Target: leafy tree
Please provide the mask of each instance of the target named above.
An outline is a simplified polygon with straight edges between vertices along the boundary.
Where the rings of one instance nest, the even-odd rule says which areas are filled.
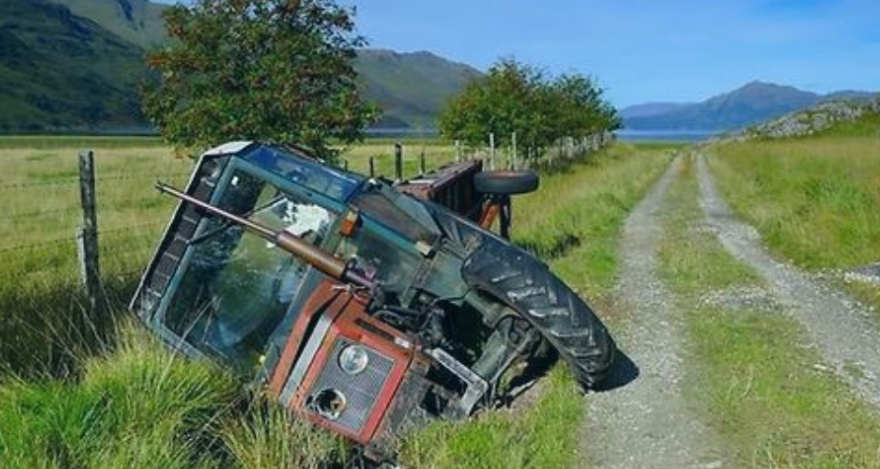
[[[557,135],[577,138],[608,130],[615,130],[621,127],[622,123],[616,111],[603,97],[603,92],[592,79],[581,75],[562,75],[552,83],[553,91],[553,105],[557,115],[556,117]]]
[[[491,67],[486,77],[469,85],[463,93],[449,102],[440,119],[440,130],[445,137],[462,141],[472,147],[485,145],[489,134],[494,132],[497,145],[502,147],[510,144],[511,135],[516,132],[520,144],[536,149],[539,153],[564,137],[582,137],[597,132],[620,128],[620,121],[616,111],[604,98],[603,92],[592,79],[579,75],[563,75],[554,79],[541,69],[509,59],[503,59]]]
[[[363,103],[358,93],[352,61],[358,48],[366,42],[354,33],[353,10],[338,6],[333,0],[197,0],[189,7],[178,5],[165,10],[165,20],[172,40],[171,45],[149,56],[147,64],[161,76],[160,82],[144,89],[144,111],[161,130],[164,138],[181,148],[203,148],[233,139],[259,140],[310,146],[322,157],[331,158],[336,154],[329,144],[333,140],[349,143],[363,138],[363,129],[378,114],[375,108]]]

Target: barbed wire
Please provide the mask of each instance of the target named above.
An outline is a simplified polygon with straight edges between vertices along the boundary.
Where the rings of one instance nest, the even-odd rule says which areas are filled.
[[[61,238],[35,243],[26,244],[0,248],[0,253],[6,253],[19,251],[36,250],[43,250],[51,246],[57,246],[69,243],[75,245],[75,238],[71,236],[68,238]]]
[[[11,183],[0,184],[0,192],[35,188],[59,186],[74,185],[79,183],[79,176],[72,176],[50,181]],[[114,175],[97,177],[95,182],[99,184],[103,182],[112,181],[142,180],[180,177],[189,176],[191,172],[177,172],[175,173],[145,174],[139,175]]]
[[[70,243],[74,245],[76,240],[75,236],[51,239],[46,241],[19,245],[0,248],[0,253],[31,250],[41,250],[46,248]],[[115,238],[125,234],[129,234],[133,231],[149,227],[157,226],[167,224],[165,220],[128,225],[109,229],[99,230],[98,235],[110,238]],[[131,235],[132,238],[143,238],[147,236],[141,236]]]

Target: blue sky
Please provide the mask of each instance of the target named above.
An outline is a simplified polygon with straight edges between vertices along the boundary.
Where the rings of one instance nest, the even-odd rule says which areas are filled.
[[[370,46],[406,51],[426,50],[485,69],[500,56],[509,56],[546,67],[553,73],[578,72],[596,76],[616,105],[623,106],[650,101],[694,101],[732,89],[754,79],[792,85],[812,91],[825,92],[846,89],[880,90],[880,0],[549,0],[525,2],[506,0],[340,0],[357,8],[359,31],[370,40]]]

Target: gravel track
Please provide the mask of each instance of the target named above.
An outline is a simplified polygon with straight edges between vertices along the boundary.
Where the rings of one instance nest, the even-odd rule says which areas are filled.
[[[700,422],[682,394],[685,365],[682,358],[681,327],[671,294],[657,277],[657,246],[663,236],[662,215],[664,200],[669,188],[680,173],[681,158],[674,161],[663,176],[631,214],[625,224],[620,247],[622,259],[618,296],[628,313],[621,330],[614,332],[621,350],[638,366],[639,375],[633,382],[621,387],[591,396],[591,406],[582,438],[582,447],[591,460],[591,467],[611,469],[685,469],[692,468],[713,469],[725,466],[714,446],[715,439],[708,428]]]
[[[840,292],[814,280],[808,275],[792,266],[776,260],[764,249],[758,232],[751,226],[738,220],[718,192],[703,156],[697,157],[697,169],[700,191],[700,203],[707,221],[725,248],[738,259],[756,271],[766,282],[785,310],[804,327],[813,345],[826,361],[825,365],[829,367],[863,399],[880,413],[880,337],[869,311]]]

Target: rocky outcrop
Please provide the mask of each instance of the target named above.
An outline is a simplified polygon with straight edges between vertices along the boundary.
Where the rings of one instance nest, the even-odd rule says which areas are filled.
[[[781,139],[814,135],[828,130],[838,123],[855,121],[869,114],[880,114],[880,100],[864,101],[857,101],[848,100],[821,103],[809,109],[787,115],[769,122],[752,127],[726,138],[736,140],[761,139]]]

